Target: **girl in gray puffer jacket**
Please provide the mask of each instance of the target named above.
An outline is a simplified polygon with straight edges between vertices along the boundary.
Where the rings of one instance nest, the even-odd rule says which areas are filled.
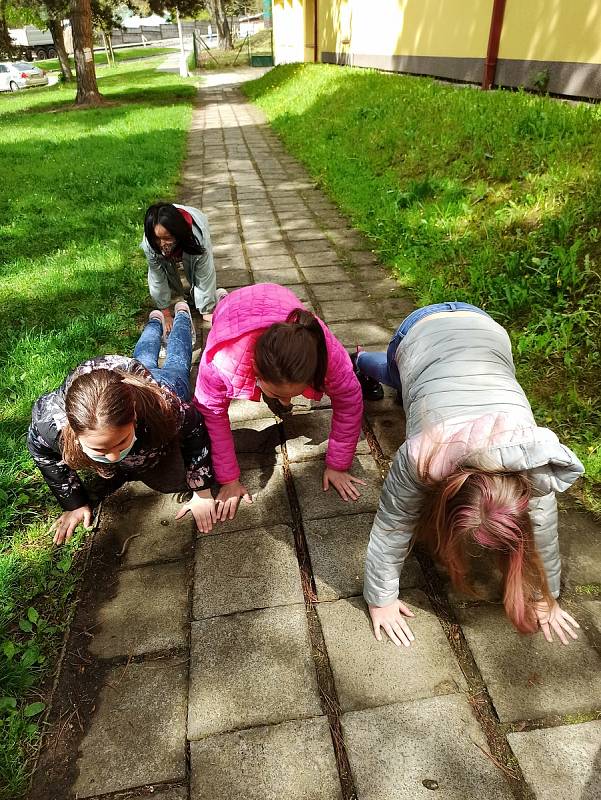
[[[496,556],[504,577],[504,605],[508,616],[519,632],[535,632],[539,625],[548,641],[552,640],[551,629],[565,645],[567,635],[575,639],[578,623],[557,604],[560,587],[560,564],[555,493],[564,491],[585,471],[579,460],[550,430],[537,427],[526,396],[516,380],[509,337],[504,329],[482,310],[464,303],[443,303],[416,310],[401,324],[385,353],[360,352],[355,360],[361,384],[373,397],[376,380],[401,391],[407,420],[407,439],[398,450],[384,484],[367,551],[364,596],[368,604],[376,638],[381,641],[381,627],[395,644],[408,646],[414,638],[405,618],[414,615],[398,598],[399,575],[413,539],[424,541],[447,569],[455,587],[469,591],[466,549],[471,540]]]

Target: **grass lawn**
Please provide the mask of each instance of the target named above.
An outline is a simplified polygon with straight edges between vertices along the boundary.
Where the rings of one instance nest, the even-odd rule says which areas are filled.
[[[115,50],[115,62],[119,63],[130,60],[154,57],[160,55],[166,55],[175,51],[178,48],[166,47],[140,47],[121,50]],[[60,68],[58,57],[53,59],[47,59],[34,62],[36,66],[47,71],[58,71]],[[95,51],[94,56],[95,65],[107,65],[106,53],[99,51]],[[68,58],[74,72],[74,61],[72,57]]]
[[[47,530],[59,510],[29,458],[24,444],[33,401],[41,394],[55,388],[78,363],[94,355],[111,352],[130,353],[137,333],[136,318],[148,304],[144,258],[138,249],[144,210],[151,201],[172,196],[183,158],[195,83],[154,70],[159,60],[98,71],[100,89],[111,105],[91,110],[76,110],[72,104],[75,88],[53,87],[0,96],[0,128],[3,146],[0,152],[0,235],[3,257],[0,299],[4,323],[0,329],[0,394],[4,400],[0,409],[0,720],[0,799],[19,798],[26,787],[31,756],[39,738],[38,721],[43,713],[43,688],[62,638],[71,593],[77,579],[79,543],[56,551]]]
[[[291,152],[302,160],[319,183],[371,241],[376,252],[390,267],[401,286],[410,288],[417,304],[462,299],[484,307],[511,332],[519,380],[527,391],[539,424],[552,428],[564,443],[573,448],[586,465],[585,491],[592,506],[601,509],[601,335],[601,227],[598,220],[601,189],[600,105],[568,104],[541,96],[446,85],[427,79],[324,65],[294,65],[280,66],[243,89],[261,107]]]
[[[247,39],[242,39],[234,41],[234,50],[226,51],[215,48],[210,50],[210,54],[202,48],[198,49],[199,58],[198,69],[217,70],[223,68],[249,66],[249,50],[254,55],[272,55],[272,47],[271,30],[262,30]],[[189,66],[190,69],[196,68],[192,56]]]

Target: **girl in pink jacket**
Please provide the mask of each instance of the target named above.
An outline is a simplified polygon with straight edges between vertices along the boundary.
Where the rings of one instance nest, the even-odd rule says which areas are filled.
[[[323,490],[332,484],[344,500],[357,499],[359,494],[354,484],[365,483],[349,473],[361,428],[363,405],[361,390],[347,352],[322,321],[306,310],[291,290],[275,284],[257,284],[232,292],[219,303],[214,314],[212,327],[201,359],[194,402],[203,415],[210,437],[216,478],[222,485],[217,498],[219,519],[234,518],[240,498],[251,501],[241,481],[228,414],[229,403],[234,398],[258,401],[263,397],[271,408],[285,411],[292,398],[299,395],[318,400],[326,393],[332,400],[333,416],[323,478]]]

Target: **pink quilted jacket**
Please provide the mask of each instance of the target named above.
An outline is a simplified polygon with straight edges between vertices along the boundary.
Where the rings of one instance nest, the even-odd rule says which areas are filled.
[[[217,480],[222,484],[237,479],[240,475],[227,411],[232,398],[240,398],[258,401],[262,398],[253,367],[254,344],[264,329],[277,322],[283,322],[292,309],[304,307],[291,290],[275,284],[256,284],[232,292],[218,304],[213,317],[213,323],[201,360],[195,392],[194,403],[204,416],[211,442],[213,464]],[[346,350],[320,320],[325,335],[328,353],[328,366],[325,381],[325,391],[332,401],[333,416],[325,464],[334,469],[345,470],[350,467],[360,433],[363,408],[361,391]],[[323,395],[308,387],[304,394],[308,398],[319,400]]]

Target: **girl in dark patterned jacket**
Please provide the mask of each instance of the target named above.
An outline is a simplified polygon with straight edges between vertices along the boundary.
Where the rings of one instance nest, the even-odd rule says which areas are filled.
[[[97,503],[128,481],[137,480],[162,493],[192,491],[192,497],[177,514],[178,519],[191,512],[201,533],[210,531],[216,518],[211,489],[213,478],[208,435],[201,415],[190,402],[189,375],[192,353],[192,321],[187,303],[177,303],[164,366],[159,369],[157,361],[165,322],[161,311],[153,311],[131,358],[115,355],[102,356],[83,363],[72,372],[58,389],[38,399],[34,405],[28,437],[28,449],[49,487],[64,511],[53,527],[55,545],[70,539],[78,524],[91,525],[93,501],[77,470],[92,470],[103,478],[94,499]]]

